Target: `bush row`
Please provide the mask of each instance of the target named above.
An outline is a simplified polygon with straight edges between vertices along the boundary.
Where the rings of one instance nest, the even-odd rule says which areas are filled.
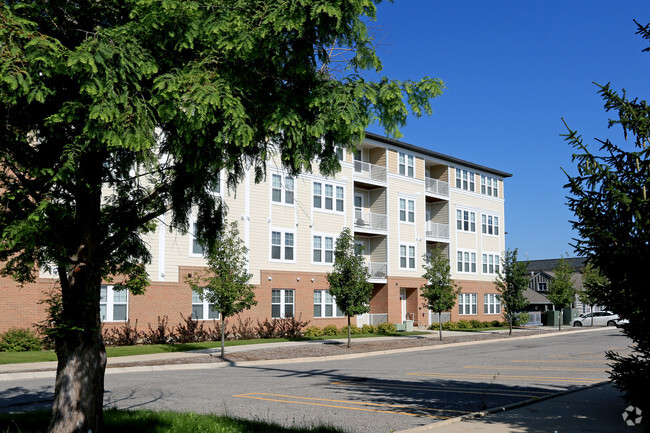
[[[41,340],[38,336],[35,331],[25,328],[11,328],[7,331],[0,334],[0,352],[16,352],[42,350],[43,345]]]
[[[315,326],[311,326],[304,330],[304,335],[307,337],[338,336],[347,335],[348,329],[347,325],[338,328],[333,325],[328,325],[323,328]],[[395,324],[383,322],[376,326],[366,324],[361,327],[354,325],[349,326],[351,334],[373,334],[371,333],[387,334],[396,332]]]
[[[442,323],[442,330],[455,330],[472,329],[476,329],[494,327],[506,327],[508,323],[497,320],[489,321],[467,320],[461,320],[457,322],[451,322],[451,321]],[[432,324],[429,328],[431,330],[439,330],[439,325],[437,322]]]

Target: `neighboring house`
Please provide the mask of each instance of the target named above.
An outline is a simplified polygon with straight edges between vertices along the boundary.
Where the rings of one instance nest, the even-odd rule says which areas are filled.
[[[241,314],[254,320],[297,316],[317,326],[346,324],[346,320],[337,310],[328,290],[326,274],[332,270],[334,243],[343,226],[351,227],[368,265],[374,287],[369,314],[357,316],[354,321],[358,326],[386,321],[394,323],[412,318],[417,326],[427,326],[438,319],[429,313],[421,296],[423,254],[441,248],[450,258],[453,279],[463,288],[456,307],[450,312],[451,320],[468,319],[488,320],[501,319],[500,307],[494,282],[505,246],[503,180],[510,174],[368,132],[356,155],[340,151],[341,170],[334,178],[326,178],[315,172],[292,178],[274,160],[268,163],[266,180],[255,185],[253,173],[247,173],[235,194],[221,181],[214,193],[223,197],[228,207],[228,219],[238,221],[240,233],[249,250],[249,272],[253,274],[258,306]],[[169,232],[164,223],[170,216],[162,216],[157,230],[146,238],[153,258],[147,266],[151,284],[144,295],[137,296],[112,290],[110,283],[101,287],[101,315],[107,326],[138,320],[139,327],[155,326],[158,316],[168,316],[171,325],[179,322],[181,313],[202,320],[220,319],[219,314],[190,289],[185,278],[206,267],[202,249],[190,233]],[[56,276],[41,272],[37,282],[21,288],[9,279],[0,279],[0,332],[12,326],[28,326],[44,318],[44,306],[38,304],[44,293],[56,287]]]

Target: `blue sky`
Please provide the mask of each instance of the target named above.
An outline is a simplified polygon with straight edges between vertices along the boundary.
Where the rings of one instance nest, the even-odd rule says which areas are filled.
[[[622,140],[619,129],[607,129],[608,114],[593,82],[604,84],[610,82],[615,89],[626,89],[629,95],[649,100],[650,55],[640,51],[650,44],[637,35],[633,19],[645,24],[650,22],[650,0],[599,1],[470,1],[403,0],[379,5],[377,22],[371,24],[384,67],[382,75],[403,80],[429,76],[443,79],[448,89],[433,101],[434,114],[429,117],[411,118],[403,131],[403,141],[511,173],[514,177],[506,179],[506,248],[519,248],[519,258],[541,259],[575,255],[569,243],[576,235],[568,221],[573,217],[566,205],[566,178],[560,168],[575,173],[571,158],[572,149],[560,135],[565,132],[562,117],[591,144],[595,137]],[[383,133],[378,127],[369,127],[372,132]]]

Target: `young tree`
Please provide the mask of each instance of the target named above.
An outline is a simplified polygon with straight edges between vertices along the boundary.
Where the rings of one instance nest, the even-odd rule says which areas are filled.
[[[207,258],[209,273],[198,273],[186,279],[192,290],[200,293],[203,298],[220,313],[222,329],[221,334],[221,357],[225,356],[225,347],[226,319],[258,304],[255,299],[254,286],[248,283],[253,276],[247,272],[247,259],[248,249],[240,237],[237,222],[234,221],[224,227],[223,232],[218,235],[215,244],[214,250],[209,253]]]
[[[554,270],[554,275],[551,280],[547,296],[550,302],[560,311],[559,329],[561,332],[562,316],[562,312],[565,307],[570,306],[575,299],[576,291],[571,280],[573,272],[567,261],[563,257],[559,261],[558,265]]]
[[[106,355],[100,332],[99,302],[101,281],[111,275],[125,275],[122,286],[142,293],[147,282],[143,265],[151,257],[140,235],[152,231],[160,219],[172,229],[187,231],[190,209],[197,211],[197,238],[212,252],[222,224],[223,204],[210,190],[223,169],[232,188],[250,170],[257,182],[264,178],[266,162],[274,154],[292,176],[312,168],[312,161],[319,161],[319,171],[327,176],[340,168],[334,149],[339,144],[354,150],[369,123],[378,122],[389,135],[398,135],[410,111],[417,116],[431,113],[430,100],[442,92],[442,81],[425,77],[422,81],[367,80],[365,72],[382,70],[365,22],[375,18],[375,0],[309,1],[242,0],[168,1],[122,0],[58,2],[24,2],[8,0],[0,4],[0,115],[3,124],[0,130],[0,260],[4,273],[22,282],[33,281],[38,267],[55,268],[60,278],[62,310],[55,339],[58,364],[50,431],[101,431]]]
[[[577,164],[577,175],[568,177],[566,188],[570,191],[568,204],[576,217],[572,224],[578,235],[573,246],[578,254],[585,257],[604,274],[610,283],[593,291],[597,303],[628,319],[630,323],[623,326],[623,333],[634,341],[634,354],[625,357],[609,351],[608,356],[614,362],[611,375],[616,387],[625,392],[628,401],[645,411],[650,412],[647,390],[650,386],[650,295],[648,288],[647,268],[650,258],[650,108],[646,100],[628,98],[624,90],[621,95],[608,85],[598,86],[606,111],[612,111],[616,114],[609,122],[609,127],[620,126],[623,134],[618,145],[609,139],[598,140],[597,149],[589,148],[578,133],[567,126],[566,140],[574,147],[573,161]],[[643,25],[635,21],[637,34],[650,41],[650,24]],[[650,53],[650,46],[642,51]]]
[[[517,261],[518,249],[513,250],[515,251],[507,250],[502,259],[502,265],[494,282],[497,287],[504,317],[509,322],[509,335],[512,335],[513,320],[516,313],[527,306],[528,302],[524,295],[524,292],[528,286],[528,278],[526,277],[527,267],[527,263]]]
[[[350,327],[351,317],[358,314],[363,314],[369,311],[369,301],[372,294],[373,284],[368,282],[370,275],[361,253],[356,250],[353,236],[349,228],[344,227],[336,241],[333,271],[327,274],[330,294],[334,296],[337,307],[347,316],[348,328],[348,349],[351,345],[351,334]]]
[[[423,268],[425,272],[422,276],[429,282],[422,289],[422,297],[427,300],[427,308],[432,311],[438,313],[439,333],[439,340],[442,341],[442,333],[441,312],[449,310],[455,306],[462,288],[453,282],[451,278],[451,269],[448,255],[442,250],[437,250],[423,256],[424,261]]]
[[[582,273],[582,280],[583,290],[579,291],[578,294],[580,301],[589,306],[592,311],[591,322],[590,326],[593,326],[593,307],[597,302],[597,294],[607,286],[608,282],[607,278],[602,274],[598,268],[594,267],[591,263],[588,262]]]

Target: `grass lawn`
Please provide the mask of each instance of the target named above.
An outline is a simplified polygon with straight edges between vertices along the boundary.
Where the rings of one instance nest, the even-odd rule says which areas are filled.
[[[222,416],[208,415],[202,415],[191,413],[158,412],[144,410],[126,411],[112,409],[104,411],[105,432],[110,433],[177,433],[200,432],[241,433],[249,432],[256,433],[344,433],[341,429],[325,426],[317,426],[310,428],[293,427],[289,428],[261,421],[251,421]],[[0,433],[40,433],[47,430],[50,414],[46,411],[18,414],[0,414]]]
[[[161,353],[180,352],[221,347],[219,342],[210,341],[210,342],[175,344],[143,345],[113,347],[106,347],[107,357],[115,357]],[[10,364],[35,362],[56,361],[57,359],[53,350],[42,350],[44,351],[20,352],[0,352],[0,364]],[[338,335],[336,336],[312,337],[313,338],[305,337],[293,339],[282,338],[266,339],[242,340],[232,340],[224,342],[226,346],[232,346],[293,341],[303,341],[347,338],[347,335]],[[426,334],[425,332],[398,332],[400,333],[382,334],[354,334],[351,338],[396,336],[415,335]]]

